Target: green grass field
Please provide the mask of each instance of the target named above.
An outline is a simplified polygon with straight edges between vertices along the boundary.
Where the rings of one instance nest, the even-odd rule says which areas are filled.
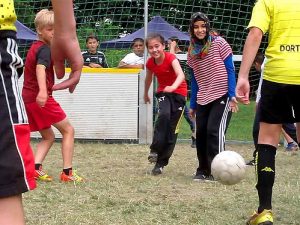
[[[239,184],[232,186],[225,186],[218,183],[201,183],[193,181],[192,177],[197,166],[196,153],[187,143],[177,144],[174,154],[171,159],[163,174],[155,177],[149,174],[153,166],[147,162],[147,158],[149,147],[145,145],[86,143],[76,143],[75,148],[74,167],[78,168],[78,173],[86,178],[86,182],[80,184],[66,183],[60,183],[58,179],[62,163],[59,143],[55,143],[44,163],[44,169],[55,178],[52,183],[39,183],[37,189],[28,193],[24,194],[24,203],[27,225],[147,225],[158,224],[173,225],[180,224],[189,225],[193,224],[204,225],[244,225],[246,219],[257,206],[257,197],[255,185],[254,167],[248,167],[245,179]],[[291,156],[279,148],[277,158],[276,182],[274,188],[274,200],[273,204],[275,217],[275,224],[282,225],[299,225],[300,212],[299,208],[300,204],[299,155]],[[245,159],[250,159],[252,154],[252,145],[247,144],[241,145],[233,145],[228,144],[227,149],[236,151],[243,155]],[[33,142],[33,147],[37,144]]]
[[[227,132],[226,137],[227,140],[240,141],[242,141],[247,142],[252,141],[252,131],[253,121],[255,113],[255,103],[253,100],[249,105],[245,105],[239,104],[239,110],[237,113],[233,113],[232,116]],[[191,132],[187,122],[183,119],[180,132],[178,138],[179,140],[184,139],[189,139],[191,134]]]

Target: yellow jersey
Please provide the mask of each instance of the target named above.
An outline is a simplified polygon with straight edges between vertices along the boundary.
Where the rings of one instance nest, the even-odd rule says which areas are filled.
[[[17,17],[16,16],[14,5],[14,1],[12,0],[0,0],[0,30],[12,30],[16,31],[15,22]]]
[[[265,53],[267,59],[268,59],[265,65],[263,77],[267,80],[278,83],[289,84],[295,84],[300,85],[300,4],[299,0],[258,0],[254,6],[251,19],[248,28],[255,27],[261,29],[264,34],[268,31],[268,46]]]

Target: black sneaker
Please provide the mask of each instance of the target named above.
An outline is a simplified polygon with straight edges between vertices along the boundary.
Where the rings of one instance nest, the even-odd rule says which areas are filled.
[[[151,163],[156,163],[157,161],[158,156],[156,152],[150,152],[148,157],[148,161]]]
[[[196,138],[192,136],[191,135],[191,139],[192,141],[191,146],[192,148],[196,148]]]
[[[193,178],[194,181],[204,181],[206,179],[206,175],[202,172],[196,172],[196,174]]]
[[[255,166],[255,159],[251,160],[245,164],[248,166]]]
[[[210,182],[214,182],[215,180],[213,176],[211,175],[207,176],[206,176],[204,181]]]
[[[163,168],[164,167],[156,163],[153,169],[152,170],[152,175],[158,175],[162,174]]]

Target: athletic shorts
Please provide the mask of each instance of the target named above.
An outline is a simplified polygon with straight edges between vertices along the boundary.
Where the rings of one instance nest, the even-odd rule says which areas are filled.
[[[32,150],[30,146],[30,130],[23,101],[18,86],[18,72],[23,68],[23,63],[17,52],[17,45],[15,39],[15,33],[4,31],[0,31],[0,198],[18,195],[36,187],[36,183],[34,179],[34,158]]]
[[[269,81],[263,80],[261,92],[260,107],[260,122],[265,122],[270,124],[274,124],[291,123],[300,122],[300,99],[299,101],[300,93],[300,85],[282,84]]]
[[[28,116],[30,128],[31,131],[38,131],[50,128],[53,124],[57,123],[65,119],[66,118],[66,114],[65,113],[59,104],[55,100],[52,96],[48,98],[46,103],[44,107],[40,107],[36,102],[26,103],[25,102],[26,111]]]

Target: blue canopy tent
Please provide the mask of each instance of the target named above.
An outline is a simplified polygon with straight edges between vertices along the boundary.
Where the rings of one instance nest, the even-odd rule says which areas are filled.
[[[176,28],[171,25],[167,22],[161,17],[159,16],[155,16],[148,24],[148,33],[152,33],[155,32],[161,34],[166,40],[169,38],[173,36],[177,36],[180,41],[185,42],[187,43],[190,39],[189,35],[185,33],[180,31]],[[121,38],[108,41],[107,41],[100,43],[100,48],[117,48],[115,49],[129,48],[132,42],[135,38],[144,38],[144,36],[145,28],[143,27],[133,33]]]
[[[17,32],[17,39],[21,41],[22,42],[28,41],[32,41],[37,40],[37,34],[33,31],[20,22],[18,21],[16,21],[15,26],[16,24]]]

